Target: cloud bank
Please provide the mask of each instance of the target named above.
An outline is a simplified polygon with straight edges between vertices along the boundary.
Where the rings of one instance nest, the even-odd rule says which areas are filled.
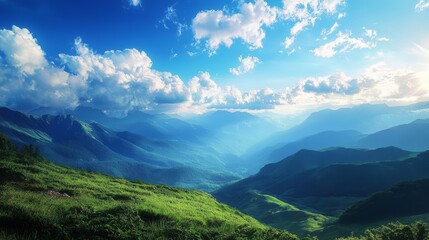
[[[243,91],[233,86],[219,86],[208,72],[200,72],[186,83],[180,77],[169,72],[161,72],[153,68],[152,60],[145,52],[135,49],[111,50],[100,53],[95,52],[80,38],[76,38],[74,45],[75,54],[59,54],[59,63],[47,62],[43,49],[28,29],[13,26],[11,30],[6,29],[0,30],[0,104],[20,110],[29,110],[39,107],[49,107],[61,109],[72,109],[78,106],[88,106],[102,110],[111,115],[123,115],[131,109],[168,112],[203,111],[210,109],[279,109],[287,107],[301,108],[316,107],[322,104],[340,105],[381,102],[388,103],[408,103],[429,99],[429,86],[426,75],[408,70],[391,69],[382,64],[374,65],[356,77],[351,77],[344,73],[336,73],[326,76],[309,77],[300,81],[296,85],[275,90],[269,88]],[[259,60],[254,57],[241,58],[241,65],[231,72],[243,73],[251,68]],[[350,39],[331,49],[341,52],[356,45],[348,46]],[[348,34],[344,38],[351,38]]]

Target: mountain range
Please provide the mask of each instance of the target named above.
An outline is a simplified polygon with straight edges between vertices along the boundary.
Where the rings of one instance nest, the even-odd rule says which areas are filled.
[[[138,179],[155,183],[161,183],[191,188],[210,189],[226,182],[238,179],[238,175],[228,172],[225,168],[225,163],[214,150],[196,144],[192,145],[184,141],[152,139],[128,131],[118,132],[94,122],[88,124],[70,115],[62,115],[58,116],[46,115],[39,117],[28,115],[5,108],[0,108],[0,131],[19,144],[32,144],[38,146],[45,155],[56,162],[69,166],[86,169],[93,171],[102,172],[131,179]]]
[[[359,201],[377,192],[386,190],[390,187],[404,181],[415,180],[423,178],[429,178],[429,151],[418,154],[392,147],[372,150],[338,148],[322,151],[302,150],[277,163],[269,164],[263,168],[255,175],[226,186],[216,191],[214,195],[218,200],[235,207],[265,223],[277,227],[281,226],[285,229],[295,232],[307,232],[319,228],[313,226],[323,226],[329,218],[337,218],[349,207]],[[256,194],[269,198],[278,199],[277,205],[270,204],[263,214],[251,210],[262,204],[254,197],[248,197]],[[284,218],[279,222],[273,223],[272,220],[280,211],[289,214],[298,210],[305,213],[319,214],[318,217],[304,217]],[[279,210],[280,202],[295,207],[293,208]]]
[[[390,219],[428,213],[417,200],[415,209],[411,208],[404,212],[393,211],[390,207],[402,201],[413,202],[403,197],[408,195],[418,199],[425,199],[425,195],[421,193],[425,187],[424,183],[405,185],[401,182],[429,178],[429,131],[429,121],[425,118],[427,103],[392,108],[382,105],[364,105],[356,107],[315,112],[300,124],[283,132],[280,126],[269,119],[243,112],[214,111],[196,116],[170,116],[163,114],[150,114],[139,111],[131,111],[125,116],[119,117],[109,116],[99,110],[83,107],[57,113],[48,109],[38,109],[29,114],[0,107],[0,131],[21,147],[30,144],[39,148],[42,154],[60,164],[121,177],[211,192],[216,199],[240,210],[273,227],[288,230],[303,236],[309,233],[326,233],[329,227]],[[386,210],[371,210],[373,206],[385,206]],[[369,211],[374,214],[364,215],[361,211]]]

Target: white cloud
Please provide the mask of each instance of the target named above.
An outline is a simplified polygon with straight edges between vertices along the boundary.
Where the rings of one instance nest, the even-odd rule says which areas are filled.
[[[132,6],[136,7],[141,5],[141,0],[129,0],[130,7],[131,6]]]
[[[339,25],[336,21],[329,30],[325,29],[322,30],[321,35],[324,36],[328,36],[335,32],[339,26]]]
[[[0,51],[4,52],[8,61],[14,66],[24,73],[32,74],[38,69],[42,68],[48,64],[45,58],[45,55],[42,49],[37,43],[37,39],[33,38],[32,34],[28,30],[24,28],[20,28],[16,26],[12,26],[12,30],[4,29],[0,30]]]
[[[377,34],[376,30],[370,29],[368,29],[364,27],[363,29],[364,31],[364,36],[368,37],[369,38],[374,39],[377,35]]]
[[[316,56],[325,58],[329,58],[334,56],[338,53],[343,53],[348,52],[355,49],[365,49],[372,48],[376,47],[376,41],[368,41],[362,38],[357,38],[351,37],[351,33],[345,33],[339,32],[336,39],[317,48],[311,51]]]
[[[240,64],[238,67],[234,68],[230,68],[229,70],[232,74],[237,76],[242,74],[246,73],[255,68],[256,64],[257,64],[261,62],[258,57],[250,56],[243,58],[241,55],[238,59],[240,63]]]
[[[190,93],[191,93],[192,97],[193,104],[200,105],[205,105],[218,104],[220,101],[220,97],[222,93],[221,89],[211,77],[208,72],[200,72],[199,75],[192,78],[188,85]]]
[[[60,54],[60,58],[63,64],[74,74],[82,77],[87,81],[86,100],[85,104],[89,104],[93,107],[105,110],[117,112],[121,110],[125,112],[134,108],[146,109],[150,109],[163,104],[178,104],[186,102],[189,98],[188,91],[182,80],[177,76],[167,72],[159,72],[153,69],[151,60],[144,51],[139,51],[135,49],[115,50],[107,51],[102,54],[95,53],[78,38],[75,42],[75,47],[77,55]]]
[[[164,17],[158,22],[166,29],[169,29],[169,25],[171,25],[171,24],[176,27],[177,35],[180,36],[182,35],[183,31],[187,30],[188,29],[188,25],[185,24],[178,21],[177,11],[173,4],[172,6],[169,6],[165,11]]]
[[[226,47],[230,47],[236,39],[241,39],[248,44],[250,49],[262,48],[263,44],[262,42],[265,37],[265,33],[264,26],[269,26],[275,22],[276,22],[277,10],[271,7],[263,0],[257,0],[253,3],[242,3],[238,13],[230,15],[221,10],[200,11],[192,21],[192,28],[194,32],[194,38],[198,41],[205,40],[205,45],[210,54],[214,54],[221,45],[225,45]]]
[[[285,39],[284,43],[284,47],[287,49],[289,49],[295,41],[295,37],[289,37]]]
[[[18,108],[27,109],[39,106],[46,106],[64,108],[71,108],[77,106],[78,102],[78,94],[82,89],[84,85],[83,79],[72,75],[62,69],[52,65],[47,62],[42,49],[37,42],[28,29],[13,26],[11,31],[4,29],[0,31],[0,50],[5,56],[4,60],[0,58],[0,96],[0,104]]]
[[[337,11],[337,7],[345,2],[342,0],[323,0],[325,1],[321,1],[321,5],[322,5],[321,9],[322,9],[327,12],[327,13],[332,15],[333,14]]]
[[[346,18],[346,13],[345,12],[343,13],[339,13],[337,18],[340,19],[344,18],[345,16]]]
[[[423,11],[427,8],[429,8],[429,0],[421,0],[415,5],[415,9],[417,12],[421,12]]]
[[[343,73],[337,73],[326,76],[306,78],[289,88],[274,90],[269,88],[252,90],[244,92],[233,86],[220,87],[208,72],[203,72],[192,78],[187,85],[178,76],[168,72],[161,72],[153,69],[152,61],[145,52],[135,49],[113,50],[97,53],[77,38],[74,47],[76,51],[75,55],[59,54],[63,67],[42,60],[43,64],[29,64],[17,57],[24,50],[15,48],[10,49],[2,48],[0,50],[4,57],[0,57],[0,104],[18,109],[27,110],[38,107],[73,108],[80,105],[89,106],[106,111],[111,114],[122,114],[132,109],[170,111],[191,111],[195,109],[206,110],[211,108],[222,109],[274,109],[284,107],[305,108],[309,106],[317,107],[321,104],[341,105],[367,103],[408,103],[429,99],[429,86],[426,75],[408,70],[392,69],[380,64],[372,66],[356,77],[350,77]],[[30,46],[29,59],[44,59],[43,51],[27,29],[20,29],[16,27],[15,32],[23,32],[26,37],[18,46]],[[337,36],[345,38],[330,51],[339,52],[361,47],[362,41],[341,33]],[[251,68],[252,63],[256,63],[255,58],[246,64],[245,58],[241,58],[241,64],[248,67],[238,68],[240,72]],[[4,39],[12,33],[4,29],[1,33]]]
[[[409,103],[418,101],[427,100],[429,96],[429,86],[424,80],[427,76],[422,76],[418,73],[409,70],[393,69],[387,67],[381,63],[368,68],[356,78],[350,77],[343,73],[339,73],[321,77],[313,77],[305,79],[299,82],[297,86],[290,91],[292,102],[296,105],[312,105],[316,106],[319,104],[344,105],[349,105],[367,103],[391,103],[395,104],[402,103]]]
[[[312,78],[308,78],[300,82],[298,86],[298,90],[305,92],[310,92],[318,94],[341,94],[350,95],[358,93],[360,90],[361,83],[359,80],[353,79],[348,78],[344,73],[339,73],[337,74],[333,74],[329,76],[323,77]]]
[[[197,43],[204,41],[205,48],[209,53],[209,55],[216,53],[217,49],[222,45],[229,47],[233,44],[236,39],[241,39],[244,43],[248,44],[250,49],[263,48],[262,42],[265,37],[265,28],[279,21],[286,21],[294,23],[290,30],[290,35],[285,40],[283,44],[286,49],[291,47],[294,43],[298,34],[311,26],[324,15],[332,15],[336,13],[339,6],[344,5],[344,0],[282,0],[283,7],[271,7],[263,0],[255,0],[253,4],[252,2],[247,3],[240,1],[238,13],[232,14],[228,14],[228,10],[211,10],[199,12],[193,20],[192,27],[194,33],[194,37]]]
[[[286,49],[290,48],[295,41],[298,34],[303,31],[309,26],[314,26],[315,22],[324,14],[331,15],[337,12],[337,7],[345,3],[343,0],[283,0],[282,18],[289,21],[296,22],[290,30],[290,36],[285,39],[284,45]]]

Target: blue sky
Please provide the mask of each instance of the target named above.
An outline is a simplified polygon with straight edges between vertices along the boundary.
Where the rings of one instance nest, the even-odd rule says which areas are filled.
[[[20,109],[27,109],[39,107],[72,108],[81,105],[88,105],[115,114],[134,109],[165,112],[204,111],[210,109],[271,110],[286,112],[290,110],[371,103],[402,104],[428,100],[429,38],[429,0],[423,0],[277,0],[225,1],[175,0],[151,1],[147,0],[69,1],[43,0],[0,0],[0,48],[2,97],[0,104]]]

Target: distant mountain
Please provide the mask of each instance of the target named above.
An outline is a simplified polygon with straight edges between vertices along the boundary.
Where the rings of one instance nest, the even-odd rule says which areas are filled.
[[[291,156],[286,158],[282,161],[264,166],[256,176],[270,176],[270,178],[286,178],[294,176],[305,171],[339,164],[358,164],[402,160],[411,156],[411,152],[402,150],[394,147],[388,147],[373,150],[359,149],[337,148],[328,149],[323,151],[302,150]]]
[[[294,142],[289,143],[281,147],[277,148],[272,148],[271,152],[266,149],[268,151],[262,151],[260,155],[249,157],[250,158],[245,160],[250,168],[250,172],[256,172],[265,165],[270,163],[274,163],[299,151],[303,149],[312,150],[321,150],[326,148],[339,147],[352,147],[357,144],[355,143],[367,135],[365,135],[356,131],[348,130],[350,131],[327,131],[316,134],[302,139]]]
[[[74,167],[82,168],[106,173],[131,179],[139,179],[154,183],[160,183],[209,190],[221,184],[237,179],[235,175],[225,170],[225,162],[220,158],[219,154],[209,149],[178,141],[154,140],[129,132],[117,132],[94,122],[89,124],[78,120],[70,115],[65,115],[56,116],[46,115],[39,117],[28,115],[5,108],[0,108],[0,131],[19,144],[33,144],[39,147],[47,157],[59,163]]]
[[[429,213],[429,179],[424,179],[422,180],[400,183],[385,191],[377,193],[364,200],[360,201],[349,208],[341,215],[338,221],[343,224],[360,224],[364,223],[367,224],[376,221],[402,217]]]
[[[257,190],[263,193],[272,193],[279,195],[291,191],[294,184],[298,184],[302,181],[307,181],[307,177],[314,171],[323,171],[330,166],[337,168],[342,166],[349,167],[357,167],[362,165],[349,165],[354,164],[374,163],[403,160],[413,154],[410,152],[391,147],[373,150],[339,148],[322,151],[302,150],[290,156],[279,162],[267,165],[262,168],[259,173],[255,175],[226,186],[215,192],[215,196],[222,201],[229,201],[230,196],[235,199],[240,197],[236,193],[251,190]],[[343,179],[336,179],[341,183]]]
[[[205,129],[199,126],[190,124],[177,118],[170,117],[164,114],[154,115],[135,110],[129,112],[126,116],[121,118],[109,117],[101,111],[96,109],[85,107],[77,107],[72,113],[72,115],[79,119],[88,123],[95,122],[99,123],[116,131],[127,131],[153,139],[166,140],[178,140],[202,144],[204,138],[208,133]]]
[[[429,102],[420,103],[406,106],[397,106],[393,107],[382,104],[374,105],[368,104],[355,106],[350,108],[342,108],[334,110],[327,109],[312,113],[310,116],[301,123],[287,130],[273,134],[254,145],[249,151],[245,153],[243,158],[259,161],[265,161],[258,158],[269,156],[273,150],[278,149],[288,144],[312,135],[327,131],[347,131],[352,130],[367,134],[373,133],[379,131],[402,124],[408,123],[417,119],[425,118],[429,118]],[[392,144],[382,146],[391,146]]]
[[[154,115],[135,110],[129,112],[125,117],[117,118],[108,116],[99,110],[86,107],[78,107],[72,113],[75,117],[89,123],[96,122],[108,127],[116,131],[127,131],[152,139],[178,143],[175,145],[187,145],[185,149],[190,147],[198,150],[198,154],[193,154],[193,158],[197,157],[201,158],[206,157],[211,158],[215,157],[231,171],[242,172],[240,169],[241,167],[240,160],[236,153],[237,149],[237,141],[229,140],[232,136],[220,134],[221,131],[217,130],[216,131],[192,121],[187,121],[164,114],[160,114]],[[217,121],[209,117],[202,122]],[[216,119],[222,116],[211,116]],[[231,113],[225,112],[224,116]]]
[[[349,108],[342,108],[335,110],[327,109],[312,113],[304,122],[295,127],[278,135],[285,141],[291,141],[323,131],[332,131],[353,130],[361,132],[366,134],[378,131],[404,123],[410,122],[423,116],[429,117],[429,112],[420,110],[424,110],[429,108],[429,102],[405,106],[391,107],[384,104],[377,104],[373,105],[369,104],[360,105]]]
[[[209,112],[191,119],[194,122],[209,129],[218,129],[226,127],[244,122],[250,122],[254,121],[259,120],[258,117],[246,112],[232,112],[221,110]]]
[[[222,141],[215,142],[214,145],[218,145],[220,149],[226,149],[230,154],[240,155],[245,152],[248,148],[262,139],[279,130],[276,124],[269,120],[261,118],[246,112],[232,112],[219,110],[219,111],[208,112],[190,119],[189,121],[206,129],[216,138]],[[213,138],[209,140],[213,142]]]
[[[375,148],[377,147],[394,146],[398,147],[412,151],[424,151],[429,150],[429,119],[422,120],[417,120],[410,123],[397,126],[377,132],[361,139],[357,144],[358,146]]]
[[[361,164],[340,164],[309,170],[296,175],[289,179],[285,179],[274,183],[267,188],[266,192],[276,195],[286,194],[290,196],[299,198],[308,197],[366,197],[373,193],[384,190],[402,181],[413,180],[424,178],[429,178],[429,152],[424,152],[413,158],[401,161],[380,162]]]

